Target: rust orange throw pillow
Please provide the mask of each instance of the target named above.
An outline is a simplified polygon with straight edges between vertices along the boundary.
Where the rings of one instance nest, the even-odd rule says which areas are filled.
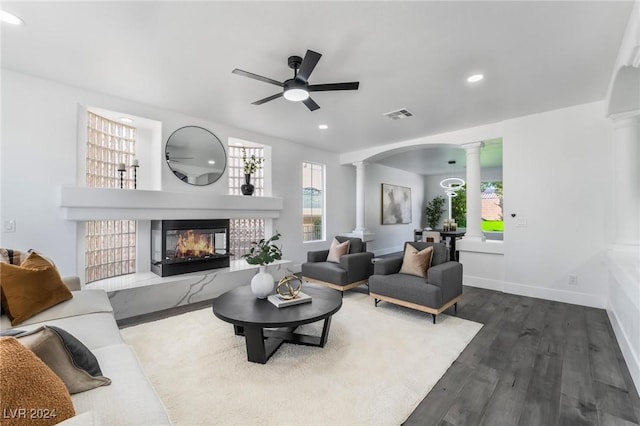
[[[0,263],[0,290],[2,294],[3,311],[10,318],[12,325],[17,325],[52,306],[72,298],[72,294],[63,282],[56,268],[46,259],[33,251],[26,260],[19,266],[4,263]]]
[[[0,342],[0,398],[0,409],[2,413],[2,426],[18,426],[33,425],[44,426],[56,424],[74,416],[75,412],[70,395],[61,379],[32,352],[21,344],[13,337],[1,337]]]

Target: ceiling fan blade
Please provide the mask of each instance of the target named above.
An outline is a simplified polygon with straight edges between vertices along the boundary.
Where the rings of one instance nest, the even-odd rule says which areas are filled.
[[[314,111],[320,108],[318,104],[309,97],[309,98],[306,99],[302,101],[308,108],[310,111]]]
[[[308,49],[301,64],[296,77],[306,82],[320,59],[322,55],[316,52],[309,50]]]
[[[352,90],[357,90],[359,87],[359,82],[349,82],[347,83],[320,84],[318,85],[309,85],[307,89],[311,92],[324,91]]]
[[[265,77],[252,73],[238,69],[233,69],[232,73],[250,78],[264,82],[276,85],[277,86],[282,87],[285,85],[281,82],[279,82],[275,80]]]
[[[262,99],[254,102],[251,104],[256,105],[260,105],[272,100],[276,99],[283,96],[283,94],[282,92]]]

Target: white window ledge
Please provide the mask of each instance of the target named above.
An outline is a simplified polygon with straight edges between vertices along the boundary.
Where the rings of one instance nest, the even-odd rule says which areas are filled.
[[[463,238],[456,243],[456,249],[459,251],[474,252],[491,254],[500,255],[504,255],[504,246],[503,241],[499,240],[473,241],[466,240]]]
[[[172,219],[207,219],[230,218],[278,218],[283,207],[283,200],[279,197],[225,195],[202,192],[178,192],[84,187],[74,186],[62,186],[60,190],[60,204],[67,220],[80,221],[110,219],[132,219],[149,220]]]

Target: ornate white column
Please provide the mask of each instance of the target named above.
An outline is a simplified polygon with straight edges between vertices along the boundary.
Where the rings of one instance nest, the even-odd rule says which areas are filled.
[[[612,147],[613,151],[613,164],[614,172],[612,188],[613,194],[613,218],[615,225],[614,243],[625,244],[640,244],[640,110],[628,113],[614,114],[609,117],[612,121],[614,130]]]
[[[461,146],[466,150],[466,210],[467,218],[466,233],[464,237],[465,240],[478,241],[484,240],[481,225],[481,178],[480,155],[480,148],[485,144],[482,142],[469,143]]]
[[[375,235],[367,230],[365,224],[365,169],[366,163],[362,161],[358,161],[351,164],[356,167],[356,225],[354,230],[348,233],[342,234],[342,235],[361,238],[363,242],[373,241],[375,236]]]

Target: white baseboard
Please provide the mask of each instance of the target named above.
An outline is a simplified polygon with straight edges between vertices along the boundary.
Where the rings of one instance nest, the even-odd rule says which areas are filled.
[[[464,285],[498,291],[506,293],[531,297],[597,308],[606,309],[606,299],[598,295],[547,288],[507,282],[479,277],[464,275],[463,280]]]
[[[639,348],[634,348],[621,325],[615,312],[611,306],[608,306],[606,310],[617,341],[622,353],[635,386],[638,393],[640,393],[640,355],[634,351]]]

